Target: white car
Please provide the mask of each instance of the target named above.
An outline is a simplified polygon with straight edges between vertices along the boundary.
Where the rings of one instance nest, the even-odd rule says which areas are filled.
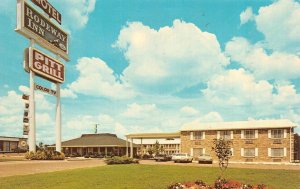
[[[180,153],[176,154],[173,154],[172,157],[172,161],[176,162],[174,163],[181,162],[192,162],[193,158],[192,156],[191,156],[187,153]]]

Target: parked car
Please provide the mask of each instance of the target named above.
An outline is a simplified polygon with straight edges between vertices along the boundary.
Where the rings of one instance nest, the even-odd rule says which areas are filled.
[[[174,163],[181,162],[192,162],[193,158],[192,156],[191,156],[187,153],[177,153],[179,154],[174,154],[172,157],[172,161],[176,162]]]
[[[213,162],[213,161],[212,157],[208,154],[203,154],[199,156],[198,159],[198,163],[207,163],[212,164]]]
[[[166,154],[157,154],[154,158],[155,161],[171,161],[172,157]]]

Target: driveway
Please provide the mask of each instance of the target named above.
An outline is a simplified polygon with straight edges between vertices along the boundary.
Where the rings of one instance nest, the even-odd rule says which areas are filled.
[[[35,173],[51,172],[64,170],[80,168],[93,167],[102,166],[106,165],[103,160],[97,159],[69,159],[71,160],[55,161],[56,160],[46,161],[31,160],[21,161],[16,161],[0,162],[0,177],[4,177],[18,175],[37,174]]]

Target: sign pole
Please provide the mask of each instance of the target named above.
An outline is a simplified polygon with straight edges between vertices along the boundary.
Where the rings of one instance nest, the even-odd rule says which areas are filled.
[[[61,110],[60,93],[60,83],[56,83],[56,151],[61,152]]]
[[[29,136],[28,134],[29,151],[36,152],[36,137],[35,112],[35,105],[34,80],[35,73],[31,70],[30,71],[30,87],[29,104]],[[34,40],[32,39],[30,39],[30,47],[33,47],[34,45]]]

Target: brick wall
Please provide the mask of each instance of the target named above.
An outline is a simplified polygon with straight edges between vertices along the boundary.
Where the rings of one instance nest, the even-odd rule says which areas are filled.
[[[268,137],[268,129],[260,129],[256,131],[258,132],[257,138],[251,139],[242,139],[241,135],[242,130],[233,130],[233,139],[228,139],[232,141],[233,156],[231,157],[230,161],[241,162],[253,161],[254,162],[276,162],[274,161],[289,162],[290,160],[290,129],[286,129],[286,138],[278,139],[272,139]],[[212,150],[213,143],[213,139],[217,138],[217,131],[205,131],[205,139],[195,140],[191,140],[191,131],[181,131],[181,152],[191,154],[191,148],[205,148],[205,153],[212,156],[214,161],[217,161],[217,158]],[[286,156],[280,157],[270,157],[268,153],[268,148],[285,148],[286,152]],[[245,157],[241,155],[242,148],[256,148],[258,153],[253,157]],[[293,141],[294,135],[291,135]],[[292,144],[292,153],[294,148]],[[293,161],[294,157],[292,154],[292,161]]]

